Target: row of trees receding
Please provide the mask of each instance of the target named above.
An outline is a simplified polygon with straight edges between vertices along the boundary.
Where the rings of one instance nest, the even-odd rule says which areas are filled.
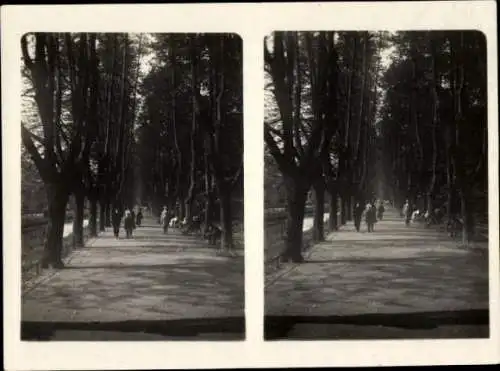
[[[133,128],[137,83],[138,60],[140,45],[134,45],[127,34],[47,33],[24,34],[21,40],[23,63],[23,74],[29,86],[26,96],[32,98],[39,119],[21,123],[23,144],[34,163],[44,184],[48,207],[48,219],[43,266],[62,267],[62,238],[67,204],[70,195],[74,196],[76,207],[74,222],[74,239],[77,246],[83,244],[83,217],[86,197],[91,203],[90,224],[90,235],[97,235],[97,203],[100,205],[100,230],[110,223],[110,208],[113,203],[124,203],[124,191],[130,166],[128,155],[133,144]]]
[[[364,32],[276,32],[265,40],[266,108],[264,135],[266,146],[266,187],[275,188],[281,177],[286,196],[286,247],[281,257],[301,262],[303,220],[307,195],[312,189],[314,196],[314,239],[320,242],[324,237],[325,190],[329,195],[330,204],[328,229],[332,231],[352,218],[353,202],[373,201],[375,197],[395,200],[398,208],[406,201],[422,210],[433,211],[444,204],[448,219],[459,216],[463,222],[463,242],[468,243],[472,237],[475,217],[487,214],[487,177],[486,45],[483,35],[477,32]],[[395,50],[391,61],[387,61],[388,48]],[[281,175],[276,176],[275,165]]]
[[[68,198],[73,195],[76,208],[73,231],[75,245],[83,245],[83,218],[86,199],[90,207],[89,230],[93,237],[110,225],[111,208],[131,207],[148,192],[161,197],[166,188],[169,201],[176,197],[182,199],[186,216],[192,217],[192,206],[204,180],[210,207],[220,200],[225,247],[231,246],[231,190],[242,183],[242,124],[241,109],[242,87],[241,40],[227,35],[207,35],[173,36],[159,35],[152,51],[149,46],[151,35],[76,33],[30,33],[22,36],[21,45],[23,61],[22,74],[25,83],[22,130],[23,156],[28,155],[38,171],[47,195],[48,219],[43,266],[62,267],[62,239]],[[146,77],[142,76],[143,56],[156,53],[156,64]],[[140,196],[137,191],[143,183],[147,185]],[[154,199],[157,207],[164,199]],[[169,174],[161,178],[157,174]],[[143,175],[147,179],[135,179]]]
[[[444,208],[448,219],[459,217],[462,221],[462,240],[465,245],[473,239],[475,219],[484,218],[487,213],[488,194],[487,168],[487,116],[486,41],[483,33],[472,31],[433,31],[428,32],[398,32],[392,39],[397,51],[394,60],[384,75],[383,84],[386,95],[382,109],[380,125],[386,178],[389,190],[399,206],[407,199],[411,205],[433,212],[435,208]]]
[[[206,228],[219,220],[222,233],[221,248],[227,250],[233,248],[233,220],[242,218],[243,178],[243,139],[242,94],[243,73],[242,66],[242,41],[237,35],[223,34],[197,34],[158,35],[153,47],[161,63],[151,71],[143,83],[144,105],[139,122],[138,134],[140,144],[139,153],[143,194],[156,206],[166,205],[170,210],[176,210],[178,217],[190,223],[195,215],[202,214]]]
[[[377,51],[384,39],[381,34],[366,32],[276,32],[265,42],[265,59],[269,93],[266,105],[266,120],[264,127],[266,149],[276,162],[284,180],[287,202],[287,217],[286,248],[282,255],[285,260],[301,261],[302,237],[305,203],[308,192],[313,189],[315,198],[314,237],[316,241],[324,239],[323,217],[326,191],[330,195],[329,230],[333,230],[351,218],[353,200],[364,200],[372,197],[376,148],[374,122],[377,110],[377,89],[379,75],[380,59]],[[341,220],[337,222],[337,199],[341,200]]]

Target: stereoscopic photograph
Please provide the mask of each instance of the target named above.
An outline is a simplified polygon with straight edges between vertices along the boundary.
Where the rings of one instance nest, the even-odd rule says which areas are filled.
[[[4,368],[8,370],[121,369],[193,369],[412,366],[498,363],[499,268],[498,119],[498,65],[496,3],[490,0],[466,1],[337,2],[49,5],[1,6],[3,220]]]
[[[486,37],[479,31],[426,30],[422,31],[361,31],[275,32],[264,39],[265,76],[264,168],[265,292],[265,340],[304,340],[489,338],[488,195],[488,150]]]
[[[51,340],[100,341],[107,340],[245,340],[244,304],[243,162],[242,65],[242,39],[236,34],[194,33],[142,34],[120,33],[27,33],[21,37],[22,111],[21,134],[22,268],[21,339],[30,341]]]

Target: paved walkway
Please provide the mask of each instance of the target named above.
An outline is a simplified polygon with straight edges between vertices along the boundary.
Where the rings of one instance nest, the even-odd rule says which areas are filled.
[[[405,227],[403,221],[393,212],[389,212],[385,220],[376,224],[374,233],[367,233],[365,224],[361,233],[355,232],[352,222],[339,231],[328,236],[326,241],[315,246],[307,253],[306,262],[300,265],[290,264],[280,271],[266,278],[266,339],[287,338],[315,339],[334,338],[360,338],[480,337],[488,335],[488,261],[487,248],[468,250],[461,248],[437,231],[415,227]]]
[[[27,337],[71,338],[95,340],[99,333],[105,338],[117,338],[119,333],[128,332],[131,337],[136,332],[144,332],[147,339],[157,332],[161,336],[186,337],[212,334],[216,337],[228,338],[228,333],[234,338],[242,338],[244,330],[244,274],[243,251],[238,251],[238,257],[217,256],[216,250],[199,237],[182,235],[177,230],[170,230],[168,235],[163,235],[161,228],[151,219],[149,223],[136,229],[133,239],[125,239],[123,228],[119,240],[115,239],[111,231],[107,231],[70,256],[65,268],[58,271],[46,271],[22,297],[23,334]],[[90,334],[85,335],[86,330],[92,330]]]

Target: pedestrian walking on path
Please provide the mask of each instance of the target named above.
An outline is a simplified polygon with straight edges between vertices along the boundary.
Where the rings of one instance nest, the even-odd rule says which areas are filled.
[[[403,216],[405,220],[405,225],[409,225],[411,218],[411,210],[409,205],[409,201],[407,199],[405,203],[403,206]]]
[[[368,228],[368,232],[373,232],[374,230],[374,225],[376,221],[376,209],[374,205],[370,203],[369,202],[366,206],[365,215],[365,220]]]
[[[380,203],[378,207],[377,214],[378,214],[377,217],[378,220],[382,220],[383,219],[383,215],[385,211],[385,208],[383,204],[383,201],[380,201]]]
[[[126,238],[130,238],[132,237],[133,229],[133,218],[130,210],[128,209],[125,210],[124,225],[126,233]]]
[[[133,208],[129,209],[131,210],[132,226],[132,229],[135,229],[136,227],[136,216],[135,212]]]
[[[119,232],[121,220],[121,214],[118,208],[114,208],[112,216],[112,220],[113,230],[115,238],[119,239]]]
[[[361,231],[360,230],[361,220],[362,218],[363,208],[360,202],[357,202],[355,205],[354,212],[353,214],[355,227],[357,232]]]
[[[168,233],[168,229],[169,221],[168,211],[166,206],[164,206],[160,217],[160,224],[162,225],[163,229],[164,234]]]
[[[136,224],[137,226],[141,226],[142,221],[143,217],[142,210],[143,209],[139,208],[136,218]]]

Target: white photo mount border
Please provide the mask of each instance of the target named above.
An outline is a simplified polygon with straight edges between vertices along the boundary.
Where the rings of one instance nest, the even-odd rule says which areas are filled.
[[[496,5],[495,1],[453,2],[425,2],[218,4],[160,5],[70,5],[36,6],[4,6],[1,13],[2,71],[2,143],[4,202],[3,228],[4,234],[4,309],[4,340],[5,368],[18,370],[69,369],[110,369],[284,367],[408,365],[474,364],[496,363],[500,360],[499,292],[498,126],[497,42]],[[255,155],[263,152],[262,125],[264,113],[263,39],[273,31],[298,30],[480,30],[487,39],[488,96],[489,204],[490,339],[465,340],[305,341],[263,342],[264,291],[262,202],[245,202],[245,262],[246,342],[20,342],[20,256],[18,248],[12,248],[20,245],[20,215],[7,212],[20,208],[20,168],[18,161],[20,150],[20,102],[21,82],[19,70],[21,53],[19,40],[22,34],[35,31],[56,32],[147,32],[156,33],[223,32],[239,34],[243,40],[244,76],[245,200],[263,200],[263,156]]]

